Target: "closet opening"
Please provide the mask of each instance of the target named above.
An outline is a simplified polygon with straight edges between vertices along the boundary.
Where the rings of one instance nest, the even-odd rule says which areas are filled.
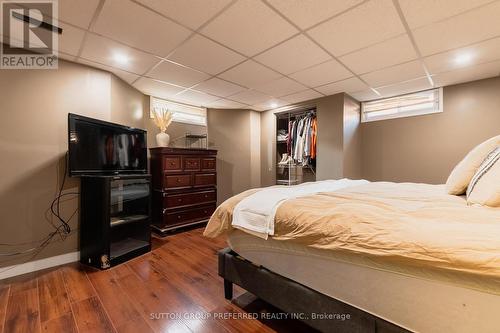
[[[276,184],[281,185],[295,185],[316,180],[317,148],[317,119],[315,106],[309,108],[305,108],[276,113],[277,120],[276,139]]]

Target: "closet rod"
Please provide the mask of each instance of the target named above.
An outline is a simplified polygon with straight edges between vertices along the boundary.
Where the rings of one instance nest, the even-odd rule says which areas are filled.
[[[295,109],[281,112],[274,114],[279,118],[290,116],[294,116],[302,114],[305,114],[312,111],[312,112],[316,113],[316,107],[306,107],[308,108]]]

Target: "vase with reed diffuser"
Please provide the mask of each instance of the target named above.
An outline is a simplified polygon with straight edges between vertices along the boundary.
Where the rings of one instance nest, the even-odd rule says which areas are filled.
[[[172,113],[166,107],[162,106],[158,106],[153,109],[154,122],[161,132],[156,135],[156,142],[158,147],[168,147],[170,140],[170,136],[166,133],[167,127],[171,124],[172,120]]]

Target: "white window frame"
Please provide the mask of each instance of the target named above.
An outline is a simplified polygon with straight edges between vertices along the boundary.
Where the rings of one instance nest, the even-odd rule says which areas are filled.
[[[154,111],[156,107],[164,108],[168,109],[172,114],[172,121],[174,122],[202,126],[207,126],[207,112],[206,108],[203,108],[180,103],[170,101],[154,97],[150,97],[150,118],[154,118]]]
[[[443,88],[435,88],[432,89],[386,98],[371,101],[361,102],[361,122],[368,122],[392,119],[439,113],[443,112]],[[438,99],[438,101],[430,101],[425,104],[434,104],[433,108],[418,109],[418,104],[412,105],[410,103],[401,107],[397,104],[403,104],[405,99],[414,95],[423,94],[433,92]],[[395,106],[384,109],[383,103],[390,103],[394,102]],[[377,104],[380,104],[380,110],[376,111],[367,111],[368,108],[377,108]],[[405,107],[412,107],[416,107],[415,110],[401,110]],[[377,112],[381,114],[369,117],[370,112]]]

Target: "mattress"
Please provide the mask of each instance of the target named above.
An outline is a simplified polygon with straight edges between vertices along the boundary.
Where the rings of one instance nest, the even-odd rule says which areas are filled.
[[[242,257],[273,272],[302,284],[310,288],[351,305],[409,330],[419,332],[496,332],[500,326],[500,317],[497,312],[500,307],[500,296],[494,294],[499,287],[494,283],[490,284],[487,278],[461,273],[451,273],[445,270],[434,270],[402,265],[385,265],[368,257],[312,248],[295,242],[275,240],[271,238],[265,240],[238,230],[232,230],[228,235],[229,246]]]
[[[286,190],[293,196],[270,206],[276,215],[270,215],[261,209],[263,205],[257,203],[279,199],[279,195],[268,192],[276,190],[272,188],[247,191],[229,199],[220,205],[209,221],[204,233],[207,237],[215,237],[245,225],[245,230],[261,231],[253,234],[280,241],[292,242],[316,249],[373,258],[383,264],[390,263],[396,267],[407,265],[420,266],[422,271],[439,269],[462,275],[483,276],[500,284],[500,208],[468,206],[465,198],[447,194],[443,185],[404,183],[374,182],[303,196],[293,197],[299,188],[294,186]],[[232,225],[242,205],[247,212],[239,225]],[[264,219],[259,218],[262,213],[266,214]]]

